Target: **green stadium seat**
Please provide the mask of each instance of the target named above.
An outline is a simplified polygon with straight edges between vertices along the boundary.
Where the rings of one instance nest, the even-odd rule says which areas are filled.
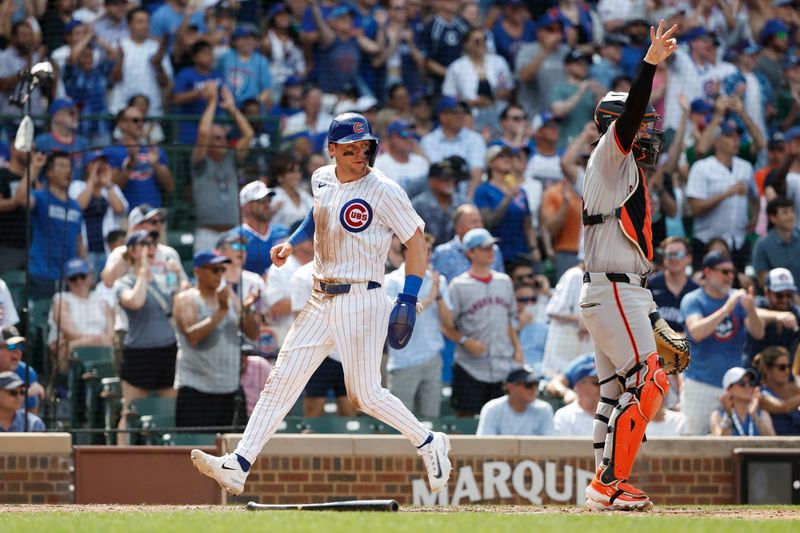
[[[452,416],[448,416],[446,417],[441,417],[433,421],[434,423],[434,429],[437,431],[442,431],[449,434],[466,435],[474,435],[476,434],[479,421],[479,417],[464,418]]]
[[[153,445],[162,443],[162,437],[152,430],[159,428],[166,428],[175,427],[175,416],[176,398],[170,397],[149,396],[144,398],[131,401],[127,422],[129,428],[139,428],[138,439],[140,443]],[[132,432],[131,437],[132,443],[137,440]]]
[[[308,418],[302,420],[306,427],[307,432],[314,433],[337,434],[370,434],[374,433],[374,419],[367,417],[343,417],[334,415],[330,416],[320,416],[322,417]]]
[[[103,419],[103,425],[104,429],[109,430],[114,429],[122,407],[121,399],[122,397],[121,382],[119,377],[107,377],[100,380],[101,384],[100,396],[102,405]],[[110,445],[116,443],[116,435],[110,431],[105,434],[105,444]]]
[[[173,433],[164,435],[164,444],[171,446],[210,446],[215,445],[217,437],[217,433]]]
[[[305,422],[303,418],[298,416],[288,416],[279,424],[277,432],[290,434],[295,433],[301,433],[306,431],[306,427]]]

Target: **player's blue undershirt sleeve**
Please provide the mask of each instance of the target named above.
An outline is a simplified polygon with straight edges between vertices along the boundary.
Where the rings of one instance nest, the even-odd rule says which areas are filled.
[[[308,240],[313,239],[315,230],[315,225],[313,213],[313,208],[312,208],[295,232],[289,237],[288,242],[294,247]]]

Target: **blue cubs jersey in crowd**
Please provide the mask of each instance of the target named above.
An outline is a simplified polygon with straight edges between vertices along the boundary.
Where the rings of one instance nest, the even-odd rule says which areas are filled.
[[[77,255],[77,237],[82,231],[84,221],[80,207],[76,201],[70,199],[66,202],[60,200],[48,190],[44,189],[31,192],[36,204],[31,211],[32,241],[30,251],[30,274],[53,280],[58,280],[62,278],[62,267],[67,260]]]
[[[272,263],[270,256],[270,249],[274,246],[287,239],[289,235],[289,231],[287,227],[279,224],[270,224],[267,235],[262,235],[257,232],[247,224],[242,224],[236,228],[247,240],[247,256],[244,268],[261,276],[265,273]]]

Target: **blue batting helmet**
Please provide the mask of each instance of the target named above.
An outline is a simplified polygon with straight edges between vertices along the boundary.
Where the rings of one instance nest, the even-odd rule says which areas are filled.
[[[371,127],[368,120],[363,116],[357,113],[349,112],[337,115],[331,123],[328,132],[328,143],[345,144],[366,140],[370,141],[370,153],[369,164],[372,166],[377,155],[378,149],[378,138],[373,135]]]

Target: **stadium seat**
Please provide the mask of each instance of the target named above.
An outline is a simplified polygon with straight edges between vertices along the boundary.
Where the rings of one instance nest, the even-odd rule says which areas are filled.
[[[375,420],[368,417],[343,417],[334,415],[332,416],[327,415],[322,417],[307,418],[303,420],[307,432],[314,433],[339,434],[370,434],[375,432],[373,427]]]
[[[170,433],[163,436],[164,444],[170,446],[210,446],[216,444],[217,434],[215,433]]]
[[[107,427],[104,410],[100,408],[102,386],[101,379],[113,377],[112,351],[110,347],[88,346],[76,348],[73,352],[68,374],[70,413],[70,426],[74,429]],[[83,444],[99,443],[99,439],[89,438],[84,435],[76,435],[75,442]]]
[[[277,432],[280,433],[301,433],[306,430],[306,426],[302,417],[294,416],[288,416],[279,424]]]
[[[104,429],[109,430],[114,428],[122,407],[121,402],[122,395],[120,378],[116,377],[101,378],[101,385],[100,396],[102,404],[103,420],[103,425]],[[111,445],[116,442],[116,435],[110,431],[105,434],[105,444]]]
[[[176,397],[164,397],[150,396],[145,398],[131,401],[127,422],[129,428],[139,428],[138,437],[138,442],[144,444],[160,444],[161,438],[156,432],[152,431],[157,428],[168,428],[175,427],[175,417]],[[137,442],[136,433],[131,433],[131,443]]]
[[[438,431],[442,431],[449,434],[470,435],[475,435],[478,427],[479,419],[478,417],[466,418],[451,416],[446,416],[434,420],[434,430]]]

